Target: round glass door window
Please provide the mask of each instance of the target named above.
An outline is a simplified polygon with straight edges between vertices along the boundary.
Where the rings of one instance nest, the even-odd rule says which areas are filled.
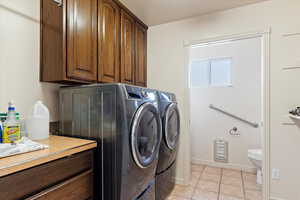
[[[136,163],[140,168],[145,168],[151,164],[155,158],[158,152],[161,139],[162,136],[161,131],[161,120],[157,108],[151,103],[144,103],[137,111],[134,117],[132,127],[131,140],[131,144],[133,156]]]
[[[167,107],[164,119],[164,135],[166,143],[169,149],[174,150],[178,142],[180,131],[180,118],[179,111],[177,105],[178,104],[172,103]]]

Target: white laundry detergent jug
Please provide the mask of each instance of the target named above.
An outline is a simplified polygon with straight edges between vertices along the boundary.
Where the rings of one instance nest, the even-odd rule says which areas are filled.
[[[49,136],[49,124],[50,116],[48,108],[41,102],[43,101],[37,101],[31,110],[29,115],[26,120],[26,127],[27,133],[29,138],[33,140],[40,140],[47,139]]]

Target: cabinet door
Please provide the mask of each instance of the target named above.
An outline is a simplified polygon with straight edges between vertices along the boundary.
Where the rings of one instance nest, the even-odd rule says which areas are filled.
[[[94,177],[92,169],[88,171],[84,172],[81,174],[56,185],[49,188],[33,196],[26,199],[27,200],[52,200],[50,199],[57,200],[61,199],[66,200],[74,200],[93,199],[93,181]]]
[[[0,200],[14,200],[25,199],[30,195],[35,194],[58,183],[62,182],[83,172],[87,170],[92,170],[93,166],[93,151],[87,151],[80,153],[71,155],[71,156],[52,161],[47,163],[23,170],[0,178]],[[15,187],[13,191],[11,190],[12,186]]]
[[[101,82],[119,82],[119,59],[120,61],[119,55],[120,45],[119,47],[120,27],[120,12],[119,8],[117,4],[111,0],[102,0],[99,11],[99,22],[99,32],[100,39],[99,42],[99,55],[98,80]]]
[[[135,53],[136,57],[135,68],[135,84],[137,85],[146,87],[147,77],[147,29],[138,23],[136,23],[135,35],[136,39],[136,44]]]
[[[97,14],[97,0],[67,0],[67,15],[66,13],[67,21],[67,76],[70,78],[88,81],[97,81]]]
[[[134,54],[134,43],[135,37],[134,38],[135,29],[135,22],[133,18],[124,11],[122,9],[121,14],[121,82],[124,83],[130,84],[134,84],[134,61],[135,63]]]

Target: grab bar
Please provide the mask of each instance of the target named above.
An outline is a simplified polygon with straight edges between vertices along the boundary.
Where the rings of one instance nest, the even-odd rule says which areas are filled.
[[[258,123],[254,123],[242,118],[228,112],[214,106],[215,105],[210,104],[209,107],[210,108],[214,110],[218,111],[226,115],[238,120],[243,122],[255,128],[258,128],[259,126],[259,124]]]

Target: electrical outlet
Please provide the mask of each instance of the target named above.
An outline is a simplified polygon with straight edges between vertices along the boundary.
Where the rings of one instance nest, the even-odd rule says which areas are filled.
[[[280,178],[280,170],[278,169],[273,168],[272,171],[272,179],[277,180],[281,179]]]

